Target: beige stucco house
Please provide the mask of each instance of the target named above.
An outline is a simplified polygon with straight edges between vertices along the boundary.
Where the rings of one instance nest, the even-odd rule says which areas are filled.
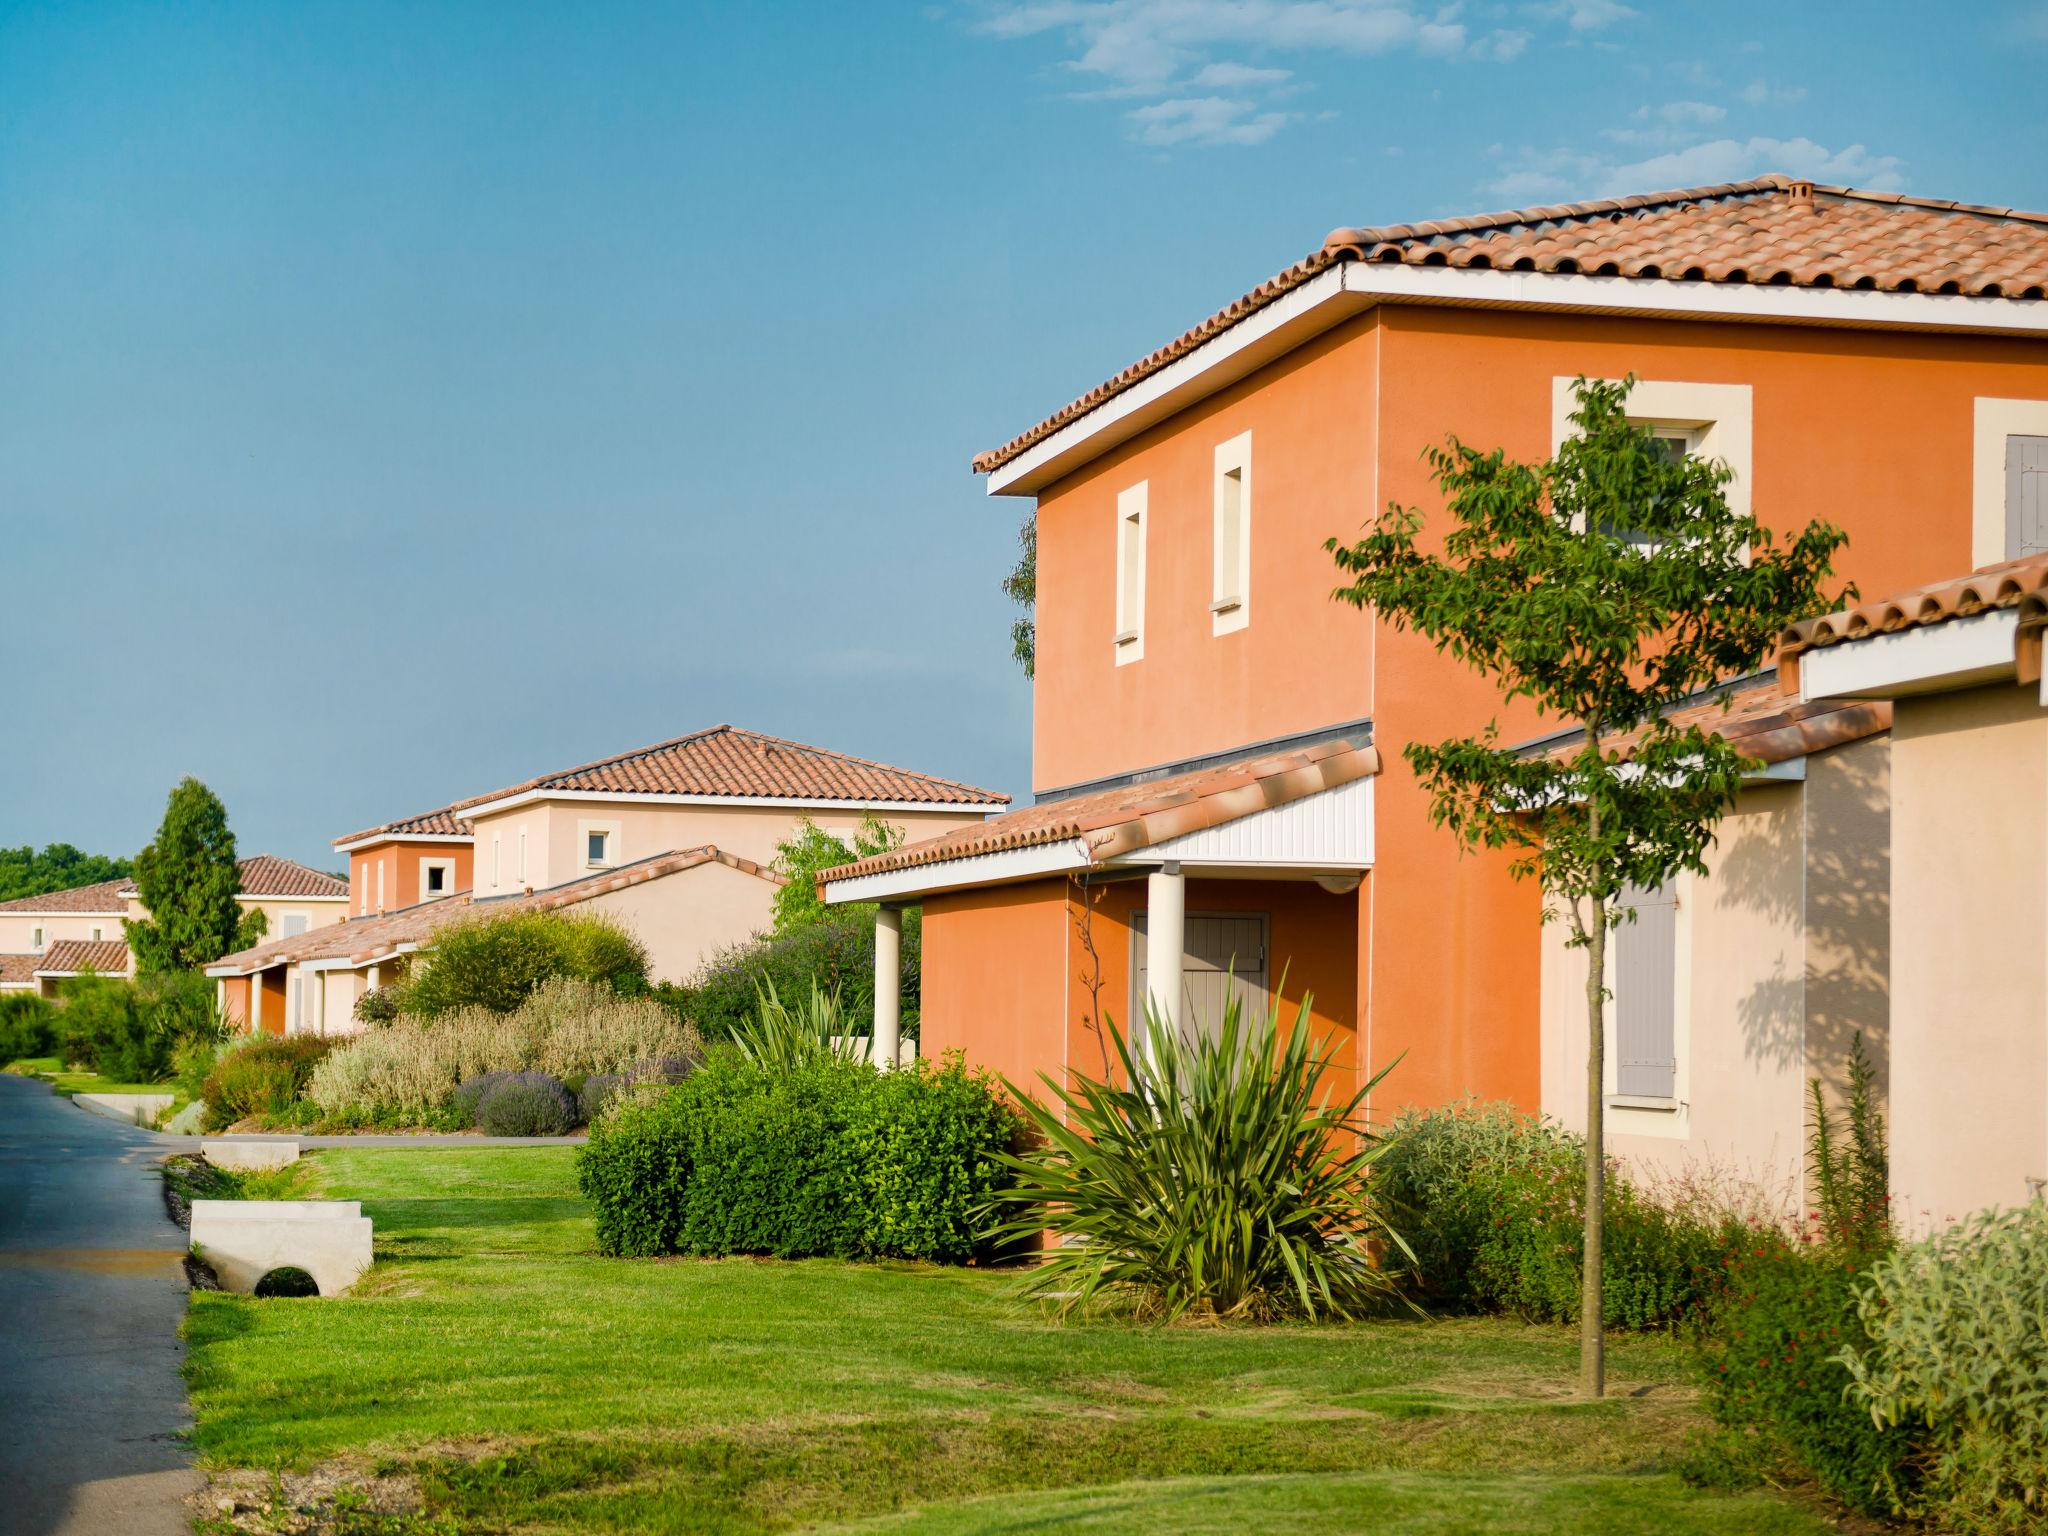
[[[10,963],[0,968],[0,987],[34,988],[48,995],[60,981],[87,968],[101,974],[132,974],[122,923],[149,916],[131,879],[122,878],[0,903],[0,958]],[[236,898],[244,911],[259,910],[265,914],[267,936],[288,937],[340,922],[347,914],[347,884],[330,875],[276,855],[262,854],[238,860],[241,887]]]
[[[1609,1147],[1639,1175],[1753,1189],[1787,1213],[1803,1202],[1809,1080],[1817,1078],[1838,1098],[1856,1034],[1882,1071],[1889,1031],[1889,704],[1874,700],[1786,700],[1772,674],[1761,674],[1702,699],[1673,718],[1720,734],[1758,762],[1720,826],[1705,876],[1682,873],[1663,889],[1629,893],[1636,920],[1614,932],[1609,950],[1605,1105]],[[1541,1107],[1575,1131],[1585,1126],[1585,951],[1568,947],[1566,924],[1548,922],[1541,941]],[[1540,743],[1544,751],[1572,750],[1577,738]]]
[[[2048,1174],[2048,688],[2043,684],[2042,637],[2048,626],[2048,554],[2036,554],[1796,625],[1779,651],[1781,686],[1808,705],[1887,700],[1893,712],[1889,769],[1890,1086],[1892,1185],[1896,1208],[1909,1229],[1940,1225],[1982,1208],[2015,1204],[2038,1195]]]
[[[279,1032],[337,1033],[355,1029],[354,1006],[364,993],[398,979],[445,923],[495,911],[578,908],[614,917],[642,939],[656,980],[684,981],[713,953],[769,927],[779,876],[771,871],[778,849],[806,819],[848,839],[866,816],[878,817],[917,839],[979,824],[1009,803],[1005,795],[820,748],[725,725],[571,768],[336,840],[351,855],[351,914],[340,928],[267,943],[213,965],[225,1009],[253,1027]],[[438,858],[464,883],[445,895],[426,880]]]

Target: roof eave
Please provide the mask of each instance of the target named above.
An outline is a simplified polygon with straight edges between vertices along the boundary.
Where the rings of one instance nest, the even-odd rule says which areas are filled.
[[[1032,495],[1150,427],[1266,366],[1310,339],[1382,304],[1541,311],[1655,319],[2048,337],[2048,301],[1676,279],[1510,271],[1344,260],[1176,359],[1151,372],[987,471],[989,495]]]

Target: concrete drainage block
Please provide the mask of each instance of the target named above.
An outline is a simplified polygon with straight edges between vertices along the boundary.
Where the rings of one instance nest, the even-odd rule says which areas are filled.
[[[176,1101],[171,1094],[120,1094],[80,1093],[73,1095],[73,1103],[89,1112],[129,1124],[147,1127],[153,1125],[157,1116]]]
[[[213,1269],[223,1290],[252,1295],[266,1277],[281,1269],[301,1269],[311,1277],[322,1297],[343,1294],[372,1263],[373,1226],[356,1201],[231,1201],[199,1200],[192,1202],[190,1239],[193,1250]]]
[[[236,1172],[269,1171],[285,1167],[299,1159],[301,1149],[298,1141],[258,1140],[209,1140],[202,1144],[202,1153],[208,1163],[220,1169]]]

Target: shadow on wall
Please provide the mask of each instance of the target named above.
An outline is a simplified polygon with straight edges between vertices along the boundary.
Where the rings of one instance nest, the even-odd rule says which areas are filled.
[[[1881,736],[1808,759],[1806,784],[1799,790],[1751,790],[1748,795],[1797,794],[1800,814],[1781,826],[1802,844],[1803,862],[1777,837],[1739,836],[1727,842],[1725,856],[1711,863],[1718,900],[1753,913],[1778,931],[1804,932],[1804,965],[1796,975],[1779,966],[1751,986],[1738,1004],[1737,1019],[1747,1057],[1820,1079],[1829,1102],[1839,1105],[1846,1095],[1847,1069],[1853,1037],[1860,1032],[1876,1069],[1880,1104],[1888,1092],[1890,899],[1889,739]]]

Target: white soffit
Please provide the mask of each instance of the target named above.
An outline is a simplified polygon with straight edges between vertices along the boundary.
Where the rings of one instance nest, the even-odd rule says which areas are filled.
[[[1808,702],[1830,698],[1882,698],[1971,687],[2014,677],[2018,614],[2008,608],[1812,649],[1799,655],[1801,697]]]
[[[828,882],[823,885],[823,901],[828,905],[905,899],[960,888],[1008,883],[1087,868],[1090,864],[1085,844],[1077,838],[1058,842],[960,858]]]
[[[1531,272],[1348,261],[1330,269],[1086,413],[988,474],[987,494],[1034,494],[1062,476],[1187,406],[1247,376],[1321,332],[1382,303],[1541,310],[1598,315],[1873,329],[1944,331],[2048,337],[2048,301]]]
[[[1234,867],[1358,871],[1370,868],[1374,862],[1373,777],[1368,776],[1291,802],[1160,843],[1109,862],[1115,866],[1151,866],[1171,861],[1193,868],[1210,865]]]

